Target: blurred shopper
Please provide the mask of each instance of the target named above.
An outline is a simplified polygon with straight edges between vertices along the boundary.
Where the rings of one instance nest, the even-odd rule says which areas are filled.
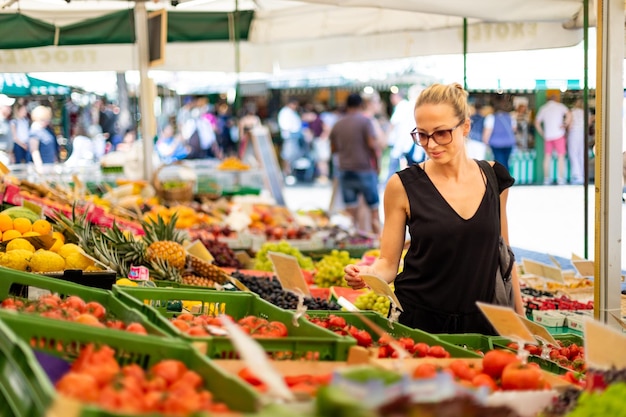
[[[32,121],[29,133],[29,146],[33,162],[37,171],[41,172],[44,164],[52,164],[59,161],[59,146],[56,137],[50,127],[50,123],[52,118],[52,112],[50,108],[45,106],[36,106],[31,113],[31,119]]]
[[[302,120],[298,112],[299,103],[297,98],[290,97],[286,105],[281,108],[278,114],[278,124],[282,141],[281,152],[281,156],[283,163],[283,173],[287,177],[292,176],[293,165],[295,161],[303,156],[303,145],[304,139],[302,129]]]
[[[397,143],[410,140],[409,135],[405,132],[409,132],[414,126],[414,120],[412,107],[401,90],[396,93],[392,93],[390,97],[390,102],[393,108],[390,120],[390,130],[387,139],[387,144],[389,155],[388,171],[386,177],[387,180],[401,168],[400,163],[402,155],[400,150],[401,146],[399,146],[398,151],[394,153],[394,148]]]
[[[216,128],[215,127],[217,141],[220,151],[221,157],[234,156],[237,152],[235,139],[232,134],[232,129],[235,124],[235,121],[232,116],[230,107],[227,103],[223,102],[217,105]]]
[[[6,165],[10,164],[12,157],[11,158],[12,144],[12,135],[10,126],[10,122],[12,111],[12,107],[16,100],[0,93],[0,151],[2,155],[1,161]]]
[[[585,113],[583,107],[583,100],[579,98],[575,102],[573,107],[570,112],[571,114],[571,120],[567,130],[567,134],[568,156],[570,164],[570,184],[584,184],[584,162],[588,155],[588,151],[585,130]]]
[[[516,128],[515,132],[517,149],[524,151],[534,147],[534,143],[533,136],[534,130],[531,118],[531,113],[528,107],[528,99],[524,100],[519,100],[512,115],[512,116],[516,122]]]
[[[359,94],[353,93],[348,96],[346,104],[346,115],[336,123],[330,133],[331,152],[337,155],[338,165],[338,178],[345,207],[355,226],[357,223],[359,196],[363,196],[370,211],[372,232],[378,235],[380,230],[378,181],[377,171],[373,161],[378,152],[375,130],[371,122],[362,112],[363,100]]]
[[[558,96],[553,93],[548,96],[548,100],[544,105],[539,108],[535,121],[535,127],[544,140],[544,184],[554,184],[555,180],[552,174],[552,163],[553,153],[557,153],[557,163],[556,184],[566,184],[565,175],[566,135],[566,128],[570,123],[571,119],[571,115],[568,108],[558,101]]]
[[[250,157],[254,158],[254,152],[252,140],[252,133],[255,128],[262,126],[261,120],[257,114],[256,105],[253,103],[247,103],[244,107],[244,115],[240,118],[238,123],[239,135],[238,157],[243,161],[250,159]]]
[[[28,110],[26,104],[20,103],[15,106],[14,117],[10,122],[13,144],[13,157],[15,163],[27,163],[32,161],[28,144],[29,140],[30,120],[28,116]]]
[[[495,161],[500,162],[509,172],[509,159],[516,142],[515,133],[516,123],[507,110],[505,100],[498,100],[495,105],[495,113],[485,117],[484,121],[483,138],[483,142],[490,147]]]
[[[64,162],[64,166],[72,167],[91,166],[96,160],[96,151],[94,142],[91,137],[87,134],[83,125],[79,123],[76,126],[74,130],[74,136],[71,141],[72,143],[72,150],[68,159]]]
[[[186,158],[190,151],[179,134],[175,134],[174,128],[171,124],[167,124],[163,128],[157,139],[155,146],[160,159],[164,164],[169,164]]]
[[[387,141],[387,135],[382,126],[379,119],[381,116],[381,100],[379,95],[376,91],[370,94],[365,94],[362,96],[363,100],[363,114],[369,119],[373,126],[376,140],[376,153],[373,157],[372,163],[373,163],[378,174],[380,174],[382,150],[386,145]]]
[[[408,90],[408,105],[398,110],[402,112],[399,116],[400,119],[397,126],[392,123],[395,132],[397,128],[397,136],[393,147],[390,154],[390,158],[398,158],[400,161],[400,169],[421,162],[426,158],[426,154],[423,149],[415,144],[410,135],[406,133],[408,128],[408,133],[415,128],[415,120],[413,110],[415,104],[424,87],[414,85]],[[389,172],[390,176],[394,173]]]

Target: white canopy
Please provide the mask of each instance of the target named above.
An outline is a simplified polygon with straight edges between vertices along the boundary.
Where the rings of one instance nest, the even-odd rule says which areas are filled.
[[[322,0],[239,0],[239,10],[254,10],[249,39],[240,43],[240,60],[237,68],[233,42],[213,42],[171,43],[167,44],[165,64],[158,69],[176,71],[274,72],[277,68],[292,69],[348,62],[403,58],[430,55],[463,53],[463,16],[468,17],[468,52],[491,52],[572,46],[582,41],[582,33],[573,23],[582,6],[582,0],[451,0],[434,2],[430,0],[364,0],[360,1]],[[84,45],[80,46],[47,47],[16,50],[0,50],[0,64],[6,72],[43,71],[90,71],[101,70],[122,71],[138,69],[135,48],[131,45]],[[25,15],[51,23],[59,27],[116,11],[134,7],[132,2],[109,0],[98,1],[21,0],[1,9],[0,13],[14,13],[19,9]],[[148,10],[166,7],[170,11],[205,11],[228,12],[235,10],[235,1],[183,0],[174,8],[170,2],[146,2]]]

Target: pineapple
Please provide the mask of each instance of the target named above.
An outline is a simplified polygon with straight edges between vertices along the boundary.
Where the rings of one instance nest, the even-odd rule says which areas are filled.
[[[147,247],[146,254],[146,259],[150,262],[158,259],[162,259],[166,261],[172,266],[180,270],[184,270],[186,263],[186,252],[182,244],[185,239],[185,235],[175,228],[177,217],[175,213],[166,224],[161,216],[157,216],[157,220],[148,220],[141,223],[145,233],[143,240]]]
[[[228,281],[229,277],[226,272],[217,266],[203,260],[193,255],[188,255],[190,265],[190,269],[196,274],[201,277],[206,278],[214,282],[222,284]]]
[[[74,236],[86,253],[117,273],[121,277],[128,277],[131,266],[146,266],[150,271],[151,279],[172,281],[180,283],[187,260],[187,255],[182,243],[187,238],[183,232],[175,229],[176,219],[176,214],[172,215],[167,224],[160,215],[154,220],[148,220],[141,223],[145,234],[142,239],[137,239],[132,235],[122,230],[114,223],[112,227],[105,229],[101,229],[92,225],[87,219],[85,214],[77,214],[74,210],[70,219],[59,212],[56,221]]]

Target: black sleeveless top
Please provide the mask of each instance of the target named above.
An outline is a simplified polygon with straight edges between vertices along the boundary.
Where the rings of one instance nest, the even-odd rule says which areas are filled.
[[[438,191],[420,165],[412,165],[398,173],[407,194],[410,207],[410,217],[406,219],[411,239],[410,246],[404,260],[403,272],[395,279],[395,293],[405,311],[399,316],[400,323],[432,333],[471,333],[494,334],[494,330],[476,306],[475,301],[491,302],[494,294],[499,230],[498,196],[494,195],[492,187],[485,184],[485,194],[476,212],[471,218],[466,220],[459,216]],[[514,180],[503,165],[495,161],[494,168],[500,192],[514,184]]]

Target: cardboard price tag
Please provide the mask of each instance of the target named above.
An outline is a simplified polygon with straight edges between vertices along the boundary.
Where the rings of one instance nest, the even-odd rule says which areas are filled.
[[[493,326],[498,333],[502,336],[512,340],[532,344],[537,343],[533,334],[528,328],[517,313],[509,307],[505,307],[478,302],[476,302],[477,305]]]
[[[266,353],[259,343],[246,333],[227,316],[221,314],[220,319],[238,353],[240,354],[245,364],[252,369],[254,369],[259,378],[267,385],[269,394],[273,397],[287,401],[291,401],[295,400],[294,394],[287,386],[281,374],[276,371],[270,362]]]
[[[529,260],[530,259],[522,259],[523,264],[524,272],[528,274],[532,274],[552,280],[558,282],[563,283],[565,282],[563,277],[562,270],[557,267]]]
[[[363,279],[363,280],[376,294],[386,296],[390,298],[392,302],[396,305],[399,310],[404,311],[400,303],[395,294],[391,289],[388,283],[381,279],[379,276],[363,274],[359,276]]]
[[[52,403],[48,408],[45,413],[45,417],[77,417],[81,415],[83,410],[83,404],[79,401],[66,396],[61,394],[58,394]]]
[[[585,345],[585,359],[589,368],[602,369],[609,369],[613,367],[620,369],[626,368],[626,334],[596,320],[585,320],[583,324]]]
[[[531,333],[538,339],[536,340],[541,340],[548,343],[553,345],[558,346],[558,342],[554,338],[547,329],[543,326],[530,320],[525,317],[518,315],[522,321],[526,326]]]
[[[212,255],[206,247],[202,242],[198,240],[194,240],[185,246],[187,253],[195,256],[200,259],[211,263],[214,261],[214,257]]]
[[[278,279],[285,290],[303,294],[306,296],[310,296],[310,291],[302,273],[301,269],[296,258],[292,256],[276,252],[268,252],[268,256],[274,267],[274,270]]]
[[[595,266],[593,261],[585,260],[571,260],[572,264],[580,276],[585,277],[594,277],[595,273]]]

